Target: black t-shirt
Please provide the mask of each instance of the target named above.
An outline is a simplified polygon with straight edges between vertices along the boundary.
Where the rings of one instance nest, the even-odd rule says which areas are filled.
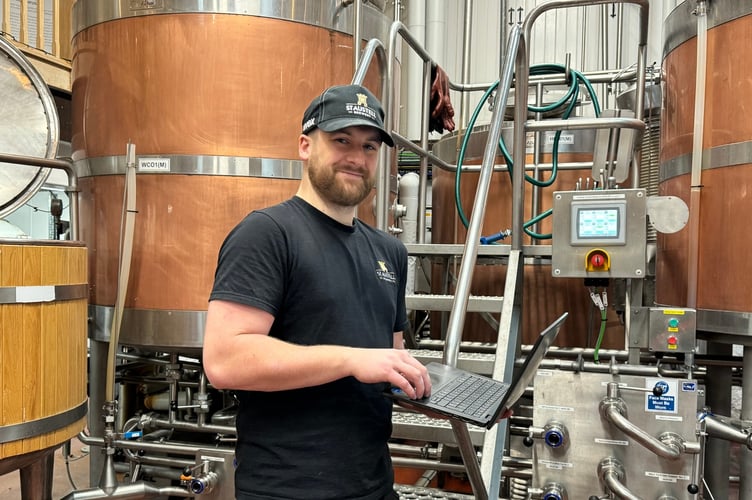
[[[406,247],[398,240],[355,219],[352,227],[340,224],[296,196],[276,206],[251,213],[229,234],[220,251],[214,287],[209,300],[233,301],[262,309],[275,316],[270,335],[295,344],[308,345],[330,344],[373,348],[393,347],[393,332],[404,330],[407,324],[404,298],[407,261]],[[382,396],[383,384],[364,384],[350,377],[319,386],[278,392],[239,391],[236,491],[237,499],[379,499],[392,490],[393,476],[387,443],[391,433],[391,402]]]

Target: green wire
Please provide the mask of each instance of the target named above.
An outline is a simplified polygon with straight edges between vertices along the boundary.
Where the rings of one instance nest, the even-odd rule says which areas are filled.
[[[605,308],[601,309],[601,321],[599,334],[594,351],[594,361],[599,364],[599,352],[604,335],[606,326],[606,320],[607,312]]]

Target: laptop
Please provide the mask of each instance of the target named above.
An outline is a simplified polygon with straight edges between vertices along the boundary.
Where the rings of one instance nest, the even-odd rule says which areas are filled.
[[[461,420],[482,427],[491,428],[503,412],[512,408],[532,382],[542,361],[569,313],[565,313],[542,331],[525,359],[522,367],[516,374],[511,384],[441,363],[431,362],[426,364],[432,383],[431,395],[421,399],[411,399],[401,389],[394,387],[387,389],[386,394],[393,399],[406,402],[418,409],[423,409]]]

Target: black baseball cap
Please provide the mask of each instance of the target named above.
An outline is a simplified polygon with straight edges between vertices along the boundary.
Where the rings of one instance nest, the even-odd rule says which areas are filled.
[[[351,126],[367,126],[375,128],[380,131],[383,142],[390,146],[394,147],[394,141],[384,126],[384,111],[380,102],[368,89],[359,85],[342,85],[328,88],[320,95],[314,99],[305,111],[302,122],[302,133],[306,134],[317,127],[326,132],[333,132]]]

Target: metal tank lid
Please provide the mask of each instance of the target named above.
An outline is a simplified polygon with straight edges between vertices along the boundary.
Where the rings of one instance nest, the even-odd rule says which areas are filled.
[[[50,159],[54,159],[57,151],[59,139],[59,124],[55,103],[49,89],[40,75],[26,58],[9,40],[0,36],[0,123],[0,153]],[[39,190],[49,175],[51,169],[4,163],[0,163],[0,218],[11,213],[21,206]]]
[[[559,154],[578,153],[593,153],[595,141],[595,130],[585,129],[587,130],[571,130],[565,131],[560,135]],[[446,134],[436,141],[432,149],[433,154],[450,164],[455,164],[458,160],[460,146],[467,131],[463,130]],[[473,128],[465,150],[465,161],[482,159],[484,154],[490,125],[482,124]],[[556,131],[546,131],[541,133],[539,149],[543,153],[551,153],[553,149],[553,141]],[[509,153],[513,153],[512,143],[513,139],[513,122],[505,122],[502,127],[502,138]],[[535,133],[527,132],[526,154],[532,154],[534,150],[532,140]],[[501,155],[501,152],[497,150],[497,154]]]
[[[698,3],[694,0],[686,0],[674,8],[664,21],[663,26],[663,58],[683,43],[697,36],[697,16],[693,13]],[[712,2],[707,11],[707,28],[711,29],[727,22],[752,14],[752,4],[747,1],[728,1],[726,2]]]
[[[271,2],[211,0],[77,0],[73,6],[73,36],[90,27],[100,23],[131,17],[165,14],[209,13],[218,14],[230,14],[274,18],[309,24],[352,35],[354,10],[352,1],[336,0],[323,0],[312,2],[308,0],[276,0]],[[386,39],[393,16],[394,5],[384,0],[369,0],[363,4],[362,35],[364,39],[379,38]]]
[[[643,109],[645,116],[660,114],[662,102],[662,91],[659,83],[650,83],[646,85],[644,90]],[[632,85],[630,88],[617,95],[616,101],[620,109],[634,110],[637,96],[636,86]]]

